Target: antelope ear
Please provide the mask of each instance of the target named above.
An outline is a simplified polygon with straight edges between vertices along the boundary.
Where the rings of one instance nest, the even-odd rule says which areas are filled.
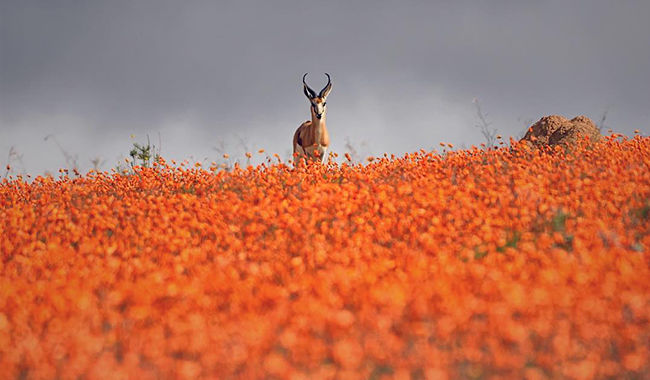
[[[315,92],[307,85],[305,79],[306,79],[307,73],[303,75],[303,86],[304,92],[307,97],[310,101],[314,99],[316,96]]]
[[[331,79],[329,75],[330,74],[325,73],[325,74],[328,78],[328,82],[326,86],[320,91],[319,96],[325,100],[329,94],[332,88]]]
[[[310,100],[314,99],[316,96],[314,92],[305,84],[304,87],[304,93],[306,97]]]

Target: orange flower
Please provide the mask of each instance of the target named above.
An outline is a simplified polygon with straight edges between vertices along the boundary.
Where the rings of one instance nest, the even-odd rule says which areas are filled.
[[[394,155],[372,156],[372,164],[355,166],[349,153],[344,163],[286,165],[279,159],[248,167],[213,162],[207,171],[199,164],[158,160],[156,167],[69,175],[7,178],[0,182],[0,363],[8,378],[261,378],[291,379],[379,377],[441,379],[495,377],[537,379],[639,378],[650,372],[650,343],[647,339],[650,285],[649,281],[650,139],[639,134],[629,139],[616,133],[592,145],[580,140],[570,149],[534,149],[511,139],[508,147],[437,152],[421,150],[398,157]]]
[[[360,365],[363,358],[363,350],[359,343],[355,340],[348,339],[337,342],[334,346],[332,354],[334,358],[343,368],[350,369],[355,369]]]

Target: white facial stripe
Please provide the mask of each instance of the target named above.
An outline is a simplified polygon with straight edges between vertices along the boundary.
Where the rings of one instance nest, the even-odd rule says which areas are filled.
[[[314,110],[317,114],[321,114],[324,113],[324,107],[323,103],[312,103],[312,106]]]

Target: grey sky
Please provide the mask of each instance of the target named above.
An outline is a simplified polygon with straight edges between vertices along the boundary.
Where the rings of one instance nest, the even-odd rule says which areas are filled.
[[[309,117],[309,104],[302,93],[301,76],[309,71],[308,84],[319,89],[327,82],[323,72],[332,74],[333,89],[328,101],[328,127],[333,151],[344,152],[346,138],[359,147],[366,140],[365,154],[399,153],[435,147],[441,141],[468,146],[482,141],[471,99],[477,97],[502,135],[518,135],[524,128],[524,121],[555,113],[570,117],[583,114],[595,120],[611,105],[606,124],[618,132],[629,134],[635,129],[650,132],[650,1],[392,1],[378,0],[348,1],[166,1],[0,0],[0,163],[6,160],[12,146],[22,154],[27,171],[34,174],[64,166],[66,161],[52,140],[43,141],[51,133],[68,152],[78,155],[82,169],[90,168],[89,160],[98,156],[107,160],[104,170],[114,166],[119,156],[126,156],[133,141],[144,142],[147,132],[156,142],[161,132],[163,157],[215,161],[219,155],[212,149],[221,138],[232,155],[245,153],[237,141],[240,135],[253,150],[261,148],[284,155],[290,150],[294,130]]]

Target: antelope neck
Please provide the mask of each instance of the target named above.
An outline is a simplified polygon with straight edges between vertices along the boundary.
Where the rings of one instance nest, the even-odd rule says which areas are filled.
[[[314,128],[315,133],[316,141],[319,142],[323,131],[326,127],[326,112],[323,112],[320,119],[318,118],[312,107],[311,114],[312,128]]]

